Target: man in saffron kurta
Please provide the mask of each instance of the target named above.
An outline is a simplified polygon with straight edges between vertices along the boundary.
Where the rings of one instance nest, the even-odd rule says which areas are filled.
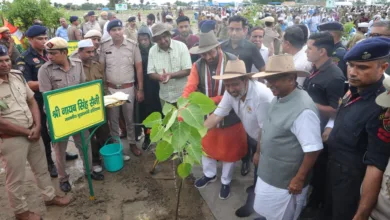
[[[229,185],[232,179],[232,175],[235,162],[241,159],[247,152],[247,139],[245,130],[238,116],[232,110],[229,115],[215,128],[208,131],[207,135],[203,138],[202,143],[203,149],[207,156],[202,156],[202,161],[204,176],[195,182],[196,188],[204,188],[208,183],[216,181],[217,160],[222,161],[223,165],[221,180],[222,185],[219,197],[222,199],[227,199],[230,193],[230,189]],[[198,91],[204,93],[209,97],[217,104],[221,101],[224,91],[222,80],[214,80],[211,76],[219,75],[223,75],[228,60],[236,60],[237,58],[232,54],[223,52],[217,39],[213,31],[200,34],[200,46],[194,47],[190,50],[191,54],[200,54],[201,58],[193,64],[186,86],[183,92],[183,97],[188,97],[191,92]]]

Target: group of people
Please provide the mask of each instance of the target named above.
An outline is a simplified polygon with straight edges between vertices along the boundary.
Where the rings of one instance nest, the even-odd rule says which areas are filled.
[[[190,18],[178,16],[175,29],[169,22],[155,23],[154,15],[147,15],[147,25],[141,25],[136,31],[126,34],[128,27],[135,24],[135,17],[130,17],[127,25],[115,18],[115,13],[107,12],[107,22],[98,23],[94,12],[88,12],[89,21],[80,30],[77,16],[70,16],[71,27],[67,28],[68,40],[78,39],[78,49],[68,57],[68,43],[63,29],[59,30],[57,37],[48,39],[47,28],[41,25],[32,25],[25,34],[29,41],[30,47],[15,59],[12,45],[0,45],[0,155],[6,172],[6,187],[10,204],[17,219],[40,219],[39,215],[30,211],[23,195],[23,182],[25,175],[25,162],[29,162],[47,205],[67,205],[70,201],[68,197],[55,196],[50,177],[59,177],[60,189],[65,192],[72,191],[66,167],[66,159],[75,159],[75,155],[66,154],[68,140],[52,143],[47,128],[42,93],[98,79],[103,81],[105,95],[121,92],[129,95],[129,102],[117,107],[107,108],[108,123],[98,128],[87,148],[92,180],[104,181],[98,149],[111,137],[121,136],[121,123],[131,151],[136,156],[143,154],[136,144],[137,138],[143,130],[136,126],[152,112],[161,112],[164,103],[175,104],[181,96],[187,97],[194,91],[203,92],[219,106],[204,122],[208,131],[202,142],[204,154],[202,158],[203,177],[195,181],[195,187],[202,188],[217,180],[217,161],[223,162],[219,199],[229,199],[235,161],[242,160],[241,175],[246,176],[253,168],[254,183],[247,190],[247,202],[234,213],[239,217],[247,217],[256,212],[268,220],[294,220],[303,217],[326,220],[369,219],[381,220],[390,218],[388,181],[390,173],[388,165],[390,136],[389,78],[385,79],[390,51],[390,26],[388,20],[373,23],[370,37],[355,44],[349,51],[340,43],[343,26],[335,20],[318,25],[316,32],[311,32],[305,24],[296,24],[286,27],[280,34],[275,29],[275,19],[271,15],[263,18],[264,26],[251,27],[246,19],[238,14],[225,19],[227,40],[219,39],[214,16],[201,22],[199,35],[192,34]],[[151,143],[148,130],[144,127],[145,137],[142,149],[147,149]],[[10,31],[3,27],[0,31],[4,37]],[[74,142],[80,142],[81,135],[73,135]],[[55,164],[51,157],[51,149],[55,154]],[[131,159],[125,151],[124,161]],[[80,146],[76,144],[82,157]]]

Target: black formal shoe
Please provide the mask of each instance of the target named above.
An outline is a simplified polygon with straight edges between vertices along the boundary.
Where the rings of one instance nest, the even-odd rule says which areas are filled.
[[[98,173],[93,171],[91,174],[91,177],[93,180],[100,181],[104,180],[104,175],[102,173]]]
[[[76,160],[78,157],[78,155],[76,154],[71,153],[67,152],[66,153],[66,161]]]
[[[249,161],[243,161],[242,164],[241,171],[241,175],[244,176],[245,176],[249,173],[250,167]]]
[[[49,164],[48,166],[48,170],[50,174],[51,177],[54,178],[58,177],[58,174],[55,164]]]
[[[66,193],[71,191],[71,187],[72,188],[69,182],[70,181],[65,181],[67,182],[61,182],[60,185],[61,190]]]
[[[245,205],[241,207],[237,210],[236,209],[235,215],[238,217],[247,217],[251,215],[254,211],[253,206],[255,197],[255,193],[253,191],[249,193],[248,194],[247,200],[245,204]]]

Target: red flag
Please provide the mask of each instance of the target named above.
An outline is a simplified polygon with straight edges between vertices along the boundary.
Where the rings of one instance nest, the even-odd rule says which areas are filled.
[[[18,28],[9,23],[6,19],[3,18],[2,21],[3,19],[3,25],[4,27],[8,27],[10,30],[10,32],[11,34],[15,33],[18,29]]]

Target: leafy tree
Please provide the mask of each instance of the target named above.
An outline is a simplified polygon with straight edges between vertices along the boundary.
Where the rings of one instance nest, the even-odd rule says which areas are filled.
[[[70,10],[72,6],[72,3],[67,3],[64,7],[66,8],[64,9]]]
[[[10,22],[17,26],[23,31],[27,30],[33,23],[33,19],[38,19],[42,21],[45,26],[49,28],[56,28],[59,24],[59,18],[65,17],[65,13],[62,9],[58,9],[52,6],[48,0],[14,0],[13,3],[7,3],[7,7],[3,8],[3,12]]]

